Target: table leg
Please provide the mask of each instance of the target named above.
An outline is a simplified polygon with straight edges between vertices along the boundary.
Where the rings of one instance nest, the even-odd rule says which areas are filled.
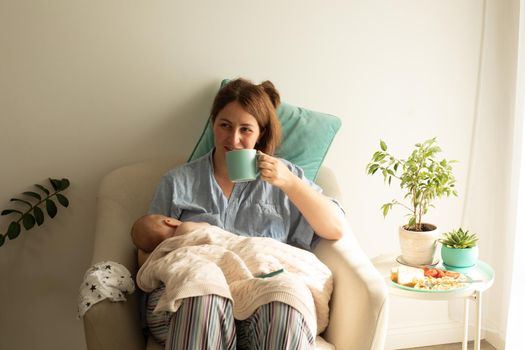
[[[462,346],[462,350],[467,350],[468,348],[468,337],[469,317],[469,299],[467,296],[464,301],[464,329]]]
[[[476,305],[477,310],[476,313],[476,331],[474,349],[476,350],[480,350],[481,326],[482,301],[481,291],[476,291],[475,293]]]

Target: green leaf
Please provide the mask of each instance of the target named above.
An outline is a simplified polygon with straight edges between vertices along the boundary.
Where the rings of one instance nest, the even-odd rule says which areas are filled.
[[[57,209],[56,205],[53,200],[49,199],[46,199],[45,203],[47,212],[50,217],[53,218],[55,217],[57,213]]]
[[[390,209],[392,208],[393,204],[394,203],[387,203],[382,206],[383,216],[385,217],[387,216]]]
[[[37,193],[32,191],[27,191],[22,193],[27,196],[29,196],[35,198],[40,201],[41,200],[41,196]]]
[[[10,238],[8,239],[13,239],[17,237],[20,233],[21,229],[21,227],[19,223],[15,221],[14,221],[12,222],[11,222],[8,228],[7,235]]]
[[[32,207],[32,204],[29,202],[21,199],[15,198],[11,198],[10,201],[20,202],[25,204],[29,206],[30,207]]]
[[[368,174],[374,174],[377,170],[379,167],[379,165],[377,164],[371,164],[368,168]]]
[[[21,211],[17,210],[9,209],[5,209],[7,210],[3,210],[0,215],[7,215],[13,213],[17,213],[22,215],[23,213]]]
[[[49,180],[55,191],[62,191],[68,188],[70,184],[69,180],[66,178],[59,179],[55,179],[49,178]]]
[[[383,153],[379,151],[378,151],[374,152],[374,153],[372,157],[372,161],[376,162],[378,157]]]
[[[62,191],[66,189],[70,186],[70,181],[66,178],[62,178],[60,181],[60,185],[59,190]]]
[[[49,180],[54,190],[54,191],[58,191],[59,189],[60,184],[60,180],[56,179],[49,178]]]
[[[63,195],[59,193],[57,193],[57,199],[60,204],[65,207],[68,207],[69,203],[68,199]]]
[[[31,229],[35,224],[35,219],[31,214],[27,213],[28,214],[23,215],[22,220],[24,228],[27,230]]]
[[[5,235],[0,234],[0,247],[3,246],[3,245],[5,241]]]
[[[380,146],[382,150],[382,151],[386,151],[387,150],[387,146],[385,142],[382,140],[380,140]]]
[[[45,187],[39,184],[35,184],[34,186],[35,186],[41,190],[47,195],[51,194],[50,193],[49,190]]]
[[[382,163],[384,163],[383,159],[386,157],[386,154],[381,152],[377,152],[377,154],[374,158],[374,161]]]
[[[409,223],[411,224],[409,225],[415,226],[417,223],[416,217],[415,215],[411,215],[410,218]]]
[[[40,207],[36,206],[33,211],[34,213],[35,218],[36,222],[38,225],[39,227],[44,221],[44,214]]]

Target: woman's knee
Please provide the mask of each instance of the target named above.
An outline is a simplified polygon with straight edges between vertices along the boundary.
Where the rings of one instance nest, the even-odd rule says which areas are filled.
[[[181,305],[173,317],[171,321],[166,347],[170,349],[206,349],[212,347],[219,349],[236,349],[235,325],[233,317],[233,312],[232,303],[229,299],[221,297],[217,295],[205,295],[207,296],[193,297],[184,299]]]
[[[279,302],[271,302],[258,308],[252,316],[245,320],[237,323],[238,333],[242,335],[239,339],[239,343],[245,345],[243,348],[250,349],[279,349],[283,348],[290,349],[312,349],[314,345],[314,336],[301,313],[296,309],[287,304]]]

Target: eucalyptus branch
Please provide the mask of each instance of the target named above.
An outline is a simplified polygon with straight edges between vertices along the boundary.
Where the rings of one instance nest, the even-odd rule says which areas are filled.
[[[14,239],[19,236],[22,226],[28,231],[35,226],[35,222],[38,226],[42,225],[45,219],[44,212],[39,206],[45,203],[45,208],[47,213],[50,218],[54,218],[58,211],[56,204],[53,197],[64,207],[68,207],[69,201],[66,196],[61,193],[68,188],[70,184],[69,180],[64,177],[62,180],[49,178],[49,181],[53,189],[52,193],[45,187],[39,184],[34,185],[41,193],[33,191],[26,191],[21,194],[31,199],[38,201],[34,204],[27,200],[12,197],[9,201],[22,203],[30,207],[24,211],[16,209],[5,209],[0,214],[1,216],[12,214],[19,215],[18,219],[11,221],[5,234],[0,234],[0,247],[4,244],[7,236],[10,239]]]

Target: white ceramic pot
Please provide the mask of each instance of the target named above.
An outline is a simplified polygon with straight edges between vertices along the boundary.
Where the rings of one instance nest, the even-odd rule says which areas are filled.
[[[441,234],[435,225],[429,224],[423,224],[432,228],[434,230],[426,231],[410,231],[405,229],[404,226],[400,226],[399,231],[399,238],[402,257],[403,261],[411,265],[430,265],[436,262],[436,253],[438,242],[437,240],[440,238]]]

